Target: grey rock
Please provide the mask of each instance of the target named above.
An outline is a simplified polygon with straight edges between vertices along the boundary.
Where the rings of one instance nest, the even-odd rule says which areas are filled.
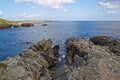
[[[55,66],[55,60],[50,57],[45,53],[49,52],[49,48],[51,48],[52,42],[49,38],[49,40],[45,40],[45,39],[38,42],[39,43],[34,43],[34,44],[29,47],[31,48],[25,49],[18,55],[14,58],[10,58],[4,61],[0,62],[0,80],[52,80],[52,78],[50,72],[50,67]],[[59,49],[55,49],[56,50],[58,50]],[[54,50],[54,49],[53,47],[53,50]],[[53,51],[53,54],[54,52],[54,51]],[[55,54],[56,52],[55,50]]]
[[[118,41],[105,36],[96,36],[98,37],[93,37],[89,40],[92,41],[94,44],[104,46],[108,48],[114,53],[119,56],[120,56],[120,43]]]
[[[64,78],[66,78],[65,80],[120,80],[120,71],[119,73],[120,69],[120,57],[115,54],[109,49],[106,47],[102,46],[98,46],[92,43],[92,42],[85,39],[67,39],[65,45],[66,43],[66,50],[67,48],[66,54],[67,52],[66,56],[67,64],[64,66],[68,66],[66,70],[69,70],[66,74],[59,77],[58,80],[64,80]],[[62,70],[60,69],[56,70],[59,72]],[[65,70],[63,70],[64,72],[62,73],[65,73]],[[110,65],[114,65],[115,66],[110,66]],[[114,71],[118,70],[117,71],[117,72]],[[62,68],[64,68],[63,66]]]
[[[56,67],[56,59],[58,54],[59,46],[60,45],[55,45],[54,47],[50,47],[52,46],[52,42],[49,38],[49,40],[46,40],[44,39],[32,45],[27,49],[25,49],[18,55],[14,58],[9,58],[4,61],[1,61],[0,64],[0,80],[120,80],[120,56],[117,54],[116,53],[119,53],[119,42],[109,38],[105,37],[99,37],[95,38],[91,38],[90,40],[82,39],[77,39],[71,38],[66,40],[65,45],[66,43],[66,64],[64,64],[58,67]]]

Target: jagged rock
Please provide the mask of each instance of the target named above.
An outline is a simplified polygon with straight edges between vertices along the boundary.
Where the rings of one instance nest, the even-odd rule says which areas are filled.
[[[66,41],[66,49],[67,49],[67,54],[66,54],[67,61],[70,64],[73,62],[74,56],[75,54],[78,54],[81,57],[85,59],[86,59],[86,57],[87,57],[88,53],[87,51],[84,51],[84,49],[86,49],[88,47],[87,45],[91,46],[91,45],[93,45],[93,43],[89,41],[87,42],[85,39],[69,39]],[[82,42],[79,44],[79,42]],[[83,44],[83,43],[85,43]],[[75,53],[73,54],[73,53]],[[84,46],[83,45],[84,45]],[[76,58],[77,59],[77,58]]]
[[[52,43],[52,42],[49,38],[47,41],[44,39],[42,40],[37,43],[35,43],[31,46],[30,47],[29,49],[32,49],[34,51],[41,51],[45,52],[46,51],[51,47]]]
[[[52,58],[54,59],[58,54],[59,46],[60,45],[55,45],[48,53],[47,55]]]
[[[0,62],[0,80],[120,80],[120,56],[116,55],[114,51],[111,50],[111,46],[118,49],[120,43],[109,38],[105,38],[100,41],[96,39],[95,38],[96,43],[95,41],[94,43],[94,39],[87,40],[85,39],[79,39],[69,38],[71,39],[67,39],[65,43],[66,45],[66,59],[67,63],[62,65],[58,67],[56,67],[56,56],[58,55],[59,45],[55,45],[54,47],[50,47],[52,46],[52,42],[50,39],[48,40],[43,39],[37,43],[35,43],[28,48],[29,49],[24,49],[21,53],[14,58],[8,58],[7,60]]]
[[[93,37],[89,40],[92,41],[94,44],[104,46],[108,48],[114,53],[119,56],[120,56],[120,43],[117,41],[105,36],[100,36],[96,37]]]
[[[18,55],[14,58],[10,58],[4,61],[0,62],[0,80],[52,80],[51,73],[50,75],[50,71],[49,69],[53,66],[55,66],[55,60],[45,53],[49,52],[49,48],[53,50],[54,55],[55,54],[59,51],[57,51],[54,52],[54,48],[55,48],[55,50],[57,50],[59,49],[56,49],[56,45],[55,47],[53,48],[51,48],[52,42],[50,39],[48,40],[42,40],[37,43],[33,44],[30,48],[24,50]]]
[[[68,39],[66,42],[66,50],[67,48],[66,54],[67,52],[66,56],[67,64],[57,69],[57,71],[54,75],[55,75],[55,80],[120,80],[120,56],[117,56],[107,48],[103,46],[98,46],[93,44],[92,42],[85,39]],[[59,77],[57,73],[57,72],[61,72],[60,73]],[[61,71],[62,69],[62,73]]]
[[[119,42],[110,38],[106,36],[98,36],[90,38],[90,42],[91,40],[94,44],[98,45],[107,46],[116,45],[116,46],[120,44]]]

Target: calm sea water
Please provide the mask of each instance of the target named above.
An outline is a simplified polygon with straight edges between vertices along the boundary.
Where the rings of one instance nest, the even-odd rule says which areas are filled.
[[[104,36],[108,36],[116,39],[120,41],[120,22],[115,22],[109,21],[111,22],[106,22],[88,21],[83,21],[65,22],[61,22],[57,21],[59,22],[48,22],[48,26],[42,26],[39,24],[37,24],[33,27],[20,27],[16,28],[2,29],[0,31],[0,60],[3,60],[8,57],[13,57],[18,54],[23,50],[21,49],[27,48],[33,43],[34,43],[43,39],[51,39],[53,41],[53,45],[58,44],[60,45],[60,54],[65,54],[64,45],[65,40],[72,37],[75,38],[84,38],[88,39],[93,36],[99,36],[97,35]],[[28,43],[30,44],[25,44]]]

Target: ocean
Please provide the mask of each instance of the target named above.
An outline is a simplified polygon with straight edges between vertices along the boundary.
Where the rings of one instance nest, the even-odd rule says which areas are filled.
[[[28,48],[30,45],[43,39],[51,39],[53,41],[53,45],[59,44],[60,46],[60,48],[59,53],[61,54],[60,58],[61,57],[65,54],[65,44],[66,39],[71,38],[84,38],[89,39],[90,37],[97,36],[108,36],[117,40],[120,41],[120,22],[118,21],[50,21],[52,22],[47,22],[48,25],[46,26],[41,26],[41,24],[36,24],[32,27],[20,27],[16,28],[0,29],[0,60],[3,60],[7,58],[8,57],[13,57],[20,53],[23,49]]]

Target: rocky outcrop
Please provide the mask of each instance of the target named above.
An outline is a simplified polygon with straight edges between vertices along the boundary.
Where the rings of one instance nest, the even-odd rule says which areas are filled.
[[[12,28],[19,27],[19,25],[11,24],[0,24],[0,29],[10,28],[14,27]]]
[[[52,80],[51,73],[50,75],[50,70],[48,69],[51,69],[54,65],[55,67],[55,61],[54,57],[50,57],[52,56],[56,56],[57,52],[59,48],[58,49],[58,45],[52,48],[51,49],[52,42],[49,38],[49,40],[42,39],[44,40],[40,41],[39,42],[32,45],[27,49],[23,50],[19,55],[14,58],[10,58],[4,61],[0,62],[0,80]],[[49,54],[49,50],[51,55],[47,55],[48,52]]]
[[[35,25],[32,23],[22,23],[21,26],[24,27],[30,27]]]
[[[0,29],[11,28],[12,24],[0,24]]]
[[[71,39],[73,38],[66,40],[66,56],[67,64],[62,65],[62,66],[57,69],[54,75],[54,80],[120,80],[120,56],[118,56],[112,51],[108,48],[105,46],[100,46],[96,45],[90,41],[85,39]]]
[[[42,23],[42,26],[47,26],[47,23]]]
[[[119,56],[120,56],[120,43],[117,41],[105,36],[97,36],[99,37],[95,36],[97,37],[93,37],[89,40],[92,41],[95,45],[99,45],[107,47],[109,49],[114,53]]]
[[[66,63],[58,67],[56,67],[56,59],[58,55],[59,45],[54,45],[56,46],[52,47],[51,48],[52,42],[50,39],[48,40],[43,39],[43,40],[33,44],[29,48],[22,51],[19,55],[14,58],[8,58],[7,60],[0,62],[0,80],[120,80],[120,56],[118,55],[119,45],[120,44],[119,42],[112,39],[104,36],[99,36],[101,37],[94,37],[89,40],[83,39],[77,39],[73,38],[67,39],[65,43],[66,45]],[[114,49],[118,51],[116,51],[114,52],[113,50]],[[111,46],[113,48],[111,50]]]

